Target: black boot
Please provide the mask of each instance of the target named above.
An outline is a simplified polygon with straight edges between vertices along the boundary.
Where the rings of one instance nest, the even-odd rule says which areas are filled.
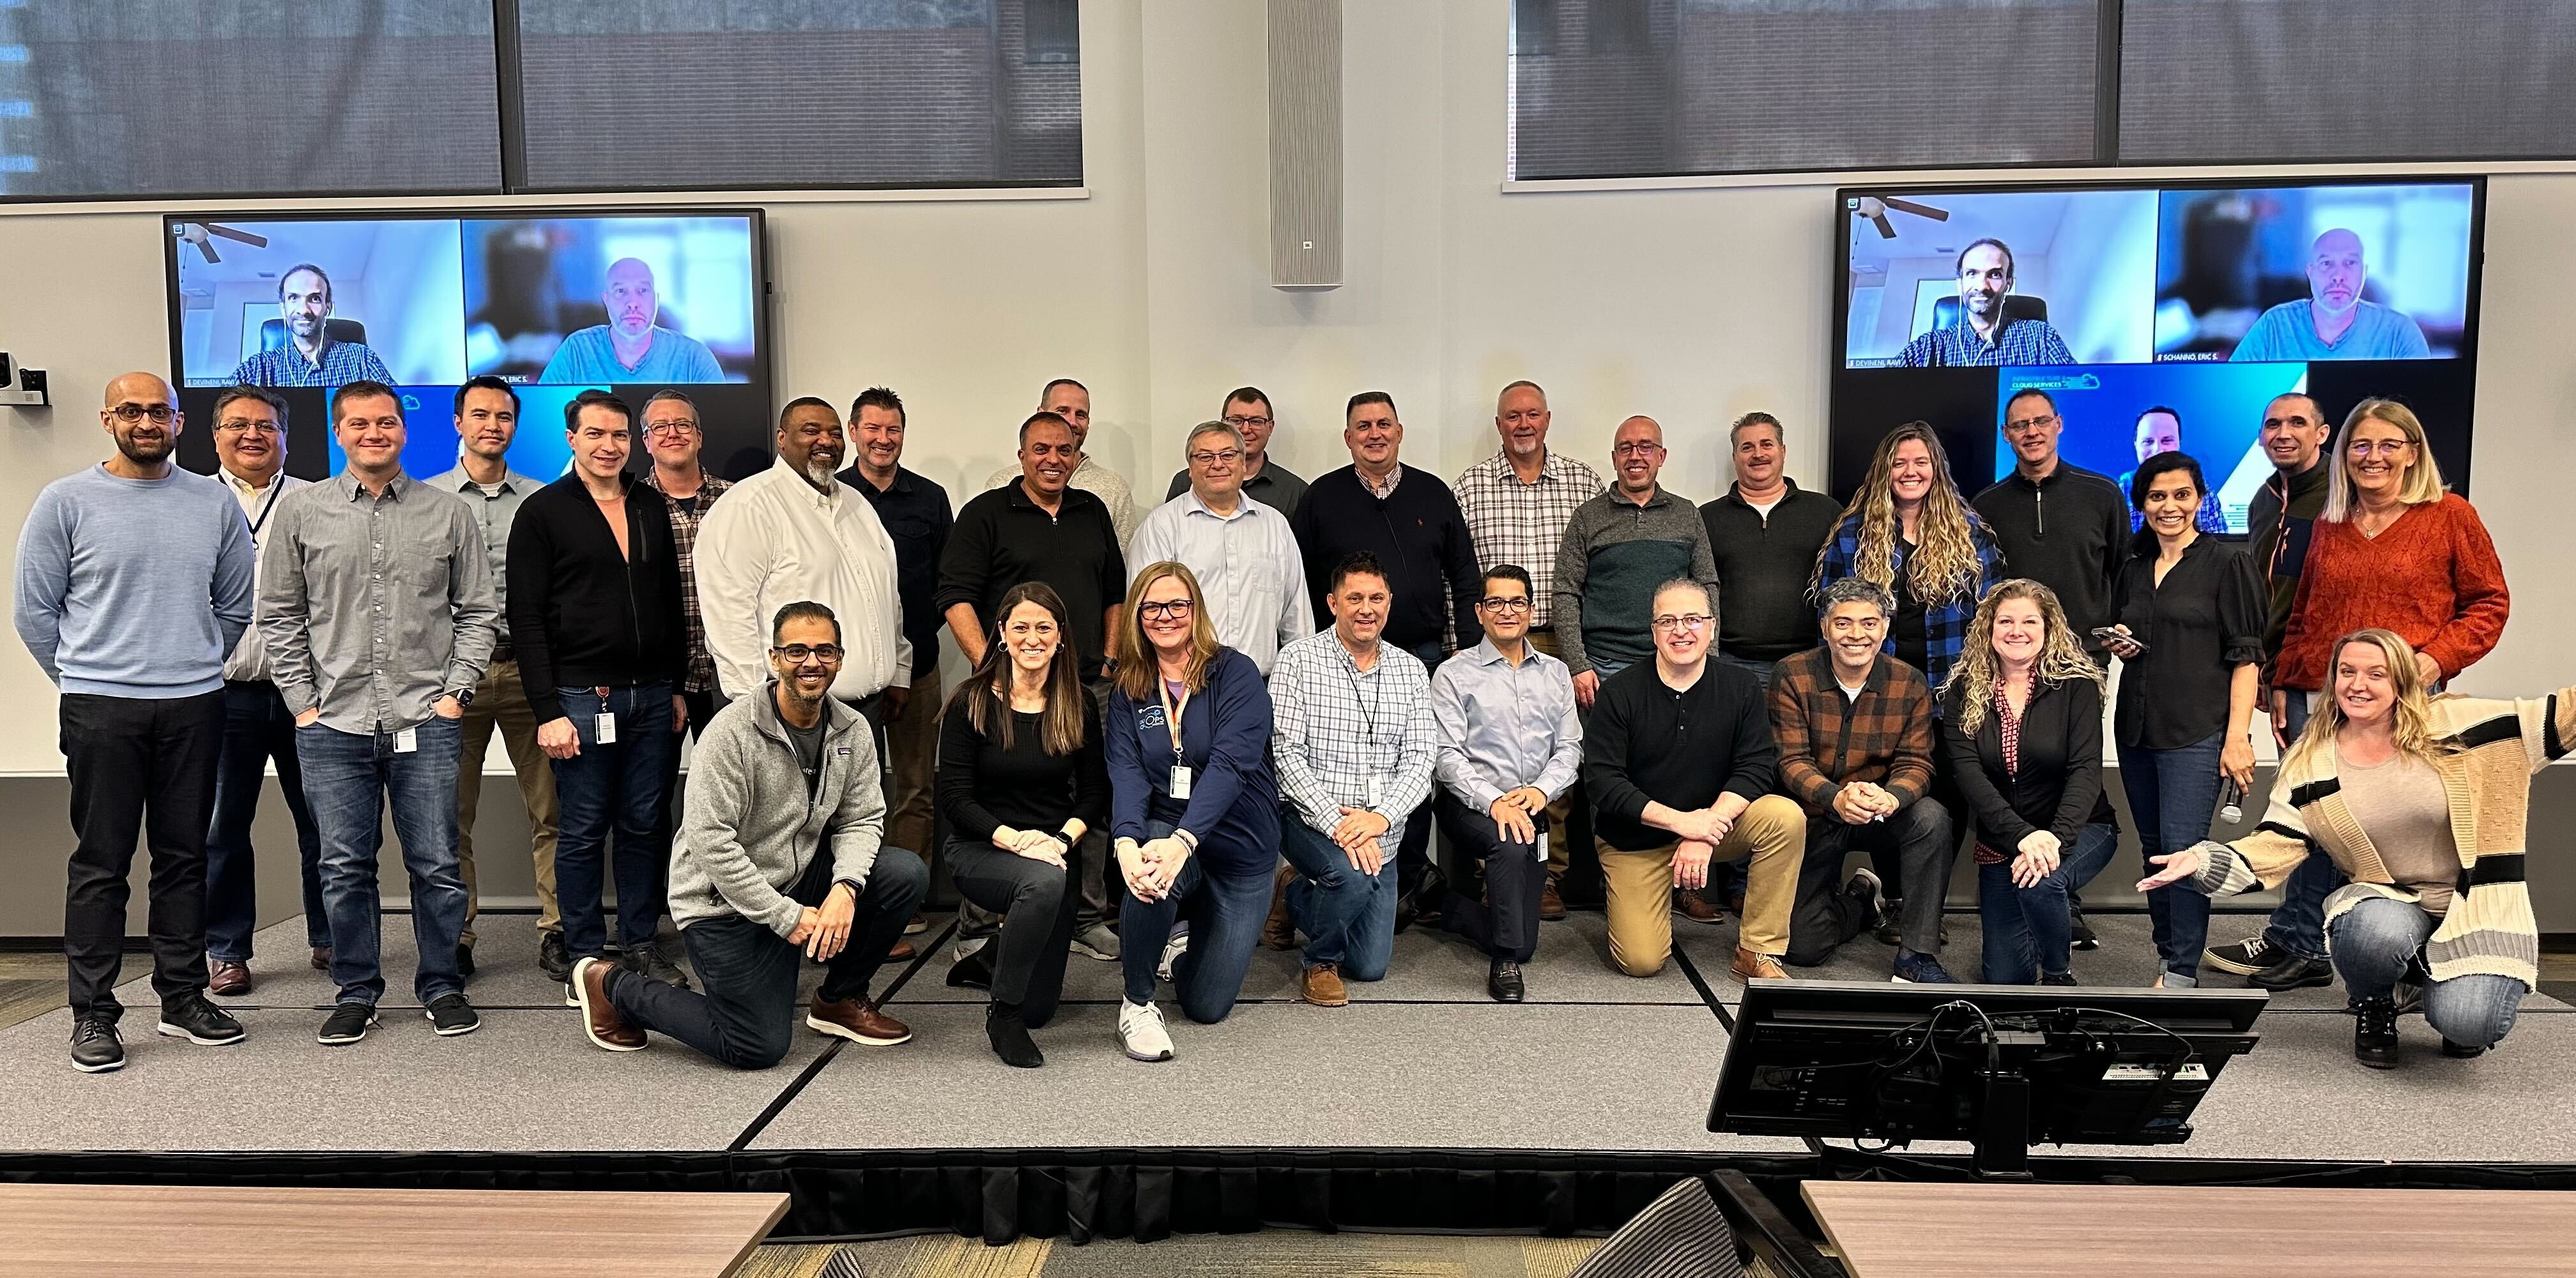
[[[1007,1065],[1020,1068],[1034,1068],[1044,1065],[1043,1054],[1031,1037],[1025,1024],[1018,1004],[995,1001],[987,1005],[987,1037],[997,1056]]]
[[[946,975],[945,982],[949,987],[989,989],[992,978],[991,951],[998,941],[988,941],[984,946],[956,961]]]
[[[2399,1042],[2396,1024],[2398,1014],[2393,997],[2383,996],[2358,1000],[2356,1007],[2356,1028],[2354,1054],[2359,1063],[2374,1069],[2393,1069],[2399,1065]]]

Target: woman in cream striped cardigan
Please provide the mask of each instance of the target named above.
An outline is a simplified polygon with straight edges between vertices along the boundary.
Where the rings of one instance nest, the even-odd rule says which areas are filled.
[[[2180,883],[2213,895],[2279,886],[2305,857],[2321,851],[2352,879],[2325,904],[2330,957],[2357,1002],[2355,1056],[2368,1067],[2393,1068],[2398,1062],[2394,987],[2403,977],[2425,982],[2425,1019],[2443,1036],[2445,1056],[2476,1057],[2505,1036],[2537,975],[2538,935],[2523,875],[2529,778],[2576,743],[2576,688],[2515,702],[2428,694],[2412,648],[2391,631],[2367,628],[2338,640],[2327,671],[2330,696],[2280,763],[2263,823],[2252,835],[2227,843],[2208,841],[2154,860],[2162,866],[2139,890]]]

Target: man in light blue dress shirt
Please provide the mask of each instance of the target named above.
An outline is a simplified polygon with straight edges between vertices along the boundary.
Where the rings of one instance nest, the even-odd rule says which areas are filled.
[[[601,299],[609,322],[576,331],[565,338],[538,379],[545,384],[620,383],[702,383],[728,380],[717,360],[703,343],[657,324],[658,294],[650,267],[636,258],[623,258],[609,266]]]
[[[1195,426],[1184,446],[1190,489],[1151,512],[1138,528],[1126,557],[1132,581],[1156,562],[1177,561],[1187,565],[1200,582],[1219,642],[1247,655],[1267,677],[1281,647],[1307,635],[1312,614],[1302,568],[1303,559],[1285,513],[1243,495],[1244,443],[1236,428],[1219,420]]]

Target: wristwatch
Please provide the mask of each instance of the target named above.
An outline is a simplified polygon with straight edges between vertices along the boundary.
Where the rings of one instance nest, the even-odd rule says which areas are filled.
[[[443,694],[456,700],[460,707],[470,706],[475,698],[475,690],[471,687],[458,691],[450,691]]]

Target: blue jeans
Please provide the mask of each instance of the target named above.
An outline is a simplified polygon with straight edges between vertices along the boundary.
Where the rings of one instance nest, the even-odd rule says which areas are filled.
[[[2328,856],[2310,855],[2293,870],[2282,890],[2282,899],[2271,915],[2262,937],[2267,945],[2313,961],[2325,958],[2324,901],[2348,879]],[[2289,689],[2283,730],[2293,742],[2304,732],[2311,713],[2308,693]]]
[[[409,878],[413,927],[419,955],[414,990],[423,1005],[463,989],[456,956],[467,907],[457,852],[455,799],[461,740],[460,722],[433,716],[416,726],[416,750],[396,753],[397,734],[352,734],[317,723],[295,730],[304,790],[321,839],[321,884],[332,949],[331,979],[339,988],[337,1001],[376,1004],[383,994],[378,877],[383,812],[388,800]]]
[[[252,956],[252,937],[257,927],[254,848],[250,837],[268,761],[275,759],[282,793],[296,829],[308,947],[328,947],[330,940],[320,882],[320,836],[304,796],[292,716],[272,683],[232,681],[224,688],[224,725],[207,846],[206,928],[208,956],[216,960],[247,963]]]
[[[2225,734],[2223,730],[2188,746],[2166,750],[2119,746],[2119,771],[2138,830],[2144,871],[2159,869],[2148,858],[2183,850],[2207,838],[2221,786],[2218,765]],[[2183,883],[2147,892],[2153,934],[2167,987],[2196,986],[2198,965],[2207,940],[2211,901],[2206,895]]]
[[[666,760],[675,749],[669,684],[610,688],[604,697],[597,689],[560,690],[561,713],[570,718],[579,739],[580,752],[569,759],[551,759],[559,807],[555,864],[556,892],[566,950],[574,959],[605,954],[607,939],[602,902],[612,854],[618,909],[619,947],[636,952],[651,943],[664,906],[659,890],[669,850],[662,827]],[[616,741],[605,746],[598,742],[597,715],[614,715]]]
[[[2332,962],[2356,1000],[2389,996],[2421,948],[2439,926],[2440,919],[2417,906],[2381,897],[2368,897],[2336,917],[2330,929]],[[2491,974],[2476,974],[2427,982],[2422,1006],[2427,1022],[2447,1040],[2467,1046],[2490,1047],[2509,1034],[2528,986],[2516,979]]]
[[[1190,946],[1174,965],[1174,988],[1183,1013],[1194,1022],[1211,1025],[1226,1018],[1237,1000],[1269,907],[1274,878],[1262,871],[1239,875],[1207,873],[1203,856],[1194,855],[1186,861],[1169,894],[1157,902],[1143,902],[1121,890],[1120,925],[1124,990],[1126,1001],[1140,1005],[1153,1001],[1161,952],[1176,923],[1187,925]],[[1168,822],[1148,822],[1147,839],[1167,837],[1175,828]]]
[[[2032,888],[2019,888],[2012,882],[2010,862],[1978,865],[1979,909],[1983,932],[1983,980],[1990,984],[2034,984],[2040,975],[2065,973],[2068,969],[2071,939],[2067,902],[2071,884],[2087,881],[2108,862],[2118,847],[2117,827],[2108,823],[2087,824],[2063,853],[2058,869]]]
[[[1391,957],[1397,886],[1397,857],[1387,857],[1375,877],[1359,872],[1342,848],[1307,824],[1291,804],[1281,804],[1282,853],[1299,874],[1287,888],[1287,903],[1298,928],[1310,938],[1303,952],[1306,966],[1337,964],[1345,976],[1368,981],[1382,980]]]

